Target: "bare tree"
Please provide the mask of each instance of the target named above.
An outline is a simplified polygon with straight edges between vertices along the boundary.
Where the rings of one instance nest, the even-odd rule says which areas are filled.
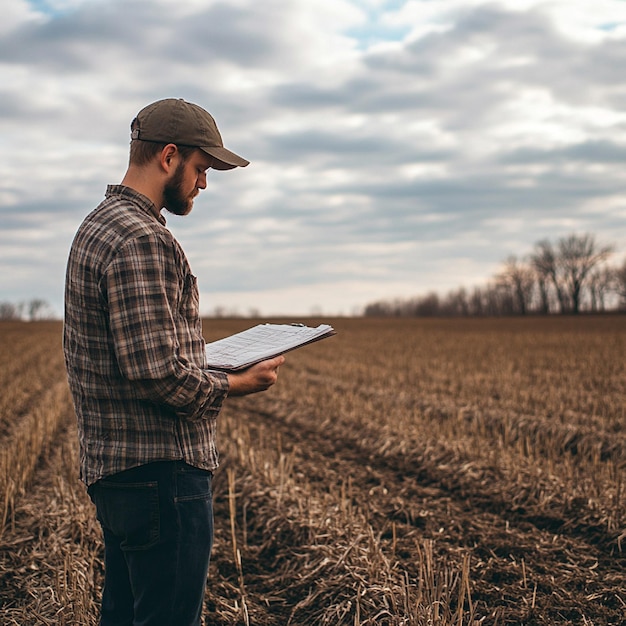
[[[550,304],[551,300],[549,286],[550,277],[538,268],[535,264],[535,260],[531,259],[531,268],[534,273],[535,281],[539,298],[539,305],[538,312],[545,315],[550,314]]]
[[[561,313],[571,312],[575,314],[580,313],[583,291],[588,284],[592,271],[608,258],[613,249],[612,246],[598,246],[593,235],[588,233],[581,235],[572,234],[558,240],[555,248],[549,240],[542,240],[536,244],[535,251],[531,257],[532,264],[538,276],[540,293],[542,301],[541,309],[547,312],[549,305],[549,292],[545,286],[549,280],[558,300]]]
[[[496,281],[488,284],[480,290],[480,304],[482,311],[481,315],[491,316],[512,315],[515,311],[514,301],[511,293],[508,287]],[[474,292],[473,301],[474,305],[478,304],[478,293]]]
[[[578,235],[572,234],[559,240],[558,244],[559,256],[558,262],[563,280],[564,287],[568,294],[572,313],[576,314],[580,312],[581,297],[582,291],[588,281],[592,271],[603,261],[607,259],[613,250],[612,246],[600,246],[596,243],[594,235],[590,234]]]
[[[530,310],[535,282],[535,274],[530,266],[520,261],[513,255],[506,260],[504,269],[499,275],[497,279],[499,285],[509,290],[511,296],[517,313],[525,316]]]
[[[616,290],[620,298],[620,309],[626,310],[626,258],[623,263],[615,272],[615,282]]]
[[[36,298],[29,301],[26,306],[28,313],[28,317],[31,321],[49,319],[53,316],[49,305],[46,300]]]
[[[588,287],[590,302],[590,307],[592,312],[603,311],[606,309],[606,299],[609,294],[616,291],[617,275],[617,270],[615,268],[604,266],[597,269],[590,273],[588,283]]]
[[[391,302],[385,301],[376,301],[378,302],[371,303],[367,305],[364,310],[364,315],[374,317],[379,316],[388,317],[393,315],[393,306]]]
[[[541,301],[541,312],[545,313],[549,313],[549,299],[548,284],[551,284],[556,294],[561,312],[564,313],[569,309],[565,293],[561,284],[559,273],[558,255],[554,248],[549,240],[541,240],[535,246],[535,250],[531,257],[531,263],[537,274]]]
[[[6,301],[4,302],[0,302],[0,320],[16,320],[21,318],[22,311],[20,305],[17,305],[11,302]]]
[[[469,316],[469,307],[466,289],[462,287],[461,288],[451,291],[447,294],[442,306],[443,313],[447,315],[456,316]]]
[[[438,295],[436,292],[432,292],[414,302],[414,315],[417,316],[434,317],[440,315],[440,300]]]
[[[468,302],[469,309],[470,315],[481,316],[484,314],[485,305],[484,304],[483,292],[480,287],[475,287],[473,290]]]

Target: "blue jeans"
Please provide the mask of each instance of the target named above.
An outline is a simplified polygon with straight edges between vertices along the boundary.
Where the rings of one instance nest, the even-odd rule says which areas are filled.
[[[148,464],[119,473],[101,480],[89,487],[89,494],[96,507],[97,517],[103,529],[105,550],[105,576],[102,600],[101,626],[200,626],[201,615],[213,536],[212,473],[191,466],[182,461],[162,461]]]

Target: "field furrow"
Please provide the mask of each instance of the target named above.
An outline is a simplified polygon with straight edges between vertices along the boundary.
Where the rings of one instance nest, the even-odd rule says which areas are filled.
[[[57,626],[94,626],[98,623],[99,605],[98,596],[102,578],[102,546],[100,530],[95,519],[95,515],[85,489],[75,478],[78,459],[76,428],[73,413],[67,409],[60,418],[59,427],[49,447],[49,452],[40,461],[32,477],[31,484],[27,495],[17,500],[13,515],[13,521],[0,542],[0,623],[15,626],[35,624],[53,624]]]
[[[363,433],[334,432],[328,425],[318,428],[287,420],[277,411],[257,411],[248,400],[242,402],[236,419],[247,425],[239,428],[237,459],[244,458],[247,447],[254,447],[259,458],[269,458],[278,440],[283,454],[289,457],[292,471],[308,493],[335,494],[337,511],[348,508],[363,512],[374,535],[381,537],[388,551],[414,586],[418,586],[420,573],[417,568],[419,542],[427,539],[434,542],[439,558],[461,569],[463,556],[471,556],[471,581],[479,615],[495,619],[499,615],[513,623],[520,623],[536,614],[545,620],[565,623],[602,617],[608,624],[622,614],[624,598],[619,594],[626,560],[618,554],[609,554],[601,529],[568,528],[568,518],[556,517],[545,505],[524,511],[501,496],[510,488],[512,502],[516,493],[502,476],[482,473],[459,458],[454,458],[440,449],[418,450],[414,459],[381,453],[363,445]]]
[[[19,427],[19,422],[41,402],[43,393],[56,382],[65,379],[63,357],[61,349],[60,326],[58,322],[29,323],[23,322],[6,322],[1,339],[6,348],[0,361],[0,439],[8,436]]]

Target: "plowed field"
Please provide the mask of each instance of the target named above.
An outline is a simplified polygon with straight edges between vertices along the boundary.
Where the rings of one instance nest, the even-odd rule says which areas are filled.
[[[626,316],[605,317],[459,320],[351,319],[330,320],[339,335],[289,354],[277,386],[266,393],[228,401],[220,418],[221,467],[215,478],[216,539],[206,600],[206,624],[316,625],[626,624]],[[1,323],[0,334],[0,624],[96,624],[102,572],[100,532],[84,489],[77,480],[76,433],[62,362],[59,323]],[[255,324],[254,320],[205,320],[205,335],[210,341]]]

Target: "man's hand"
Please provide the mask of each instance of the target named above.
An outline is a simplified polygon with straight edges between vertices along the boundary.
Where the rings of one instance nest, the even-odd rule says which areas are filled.
[[[285,356],[278,356],[278,357],[260,362],[240,372],[227,373],[229,384],[228,396],[242,396],[266,390],[276,383],[278,375],[278,369],[285,361]]]

